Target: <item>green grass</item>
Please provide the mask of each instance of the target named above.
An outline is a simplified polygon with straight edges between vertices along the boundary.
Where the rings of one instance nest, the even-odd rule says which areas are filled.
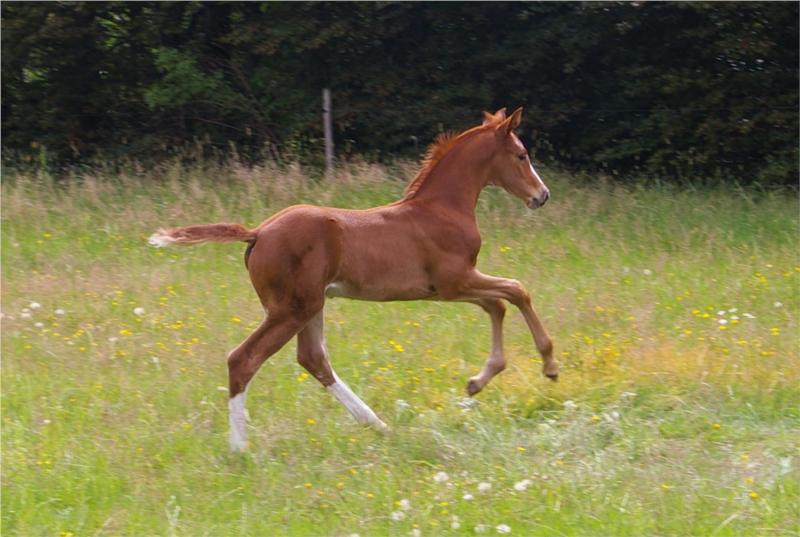
[[[160,174],[77,178],[56,185],[47,177],[6,177],[2,189],[2,535],[403,535],[496,534],[503,523],[516,535],[800,535],[800,410],[798,208],[795,194],[631,187],[545,174],[554,197],[543,210],[530,212],[504,192],[486,191],[477,208],[484,239],[479,269],[525,282],[555,343],[563,374],[558,384],[542,378],[535,348],[519,314],[511,310],[504,328],[509,368],[478,395],[475,407],[462,409],[466,381],[481,365],[489,349],[489,317],[471,305],[421,302],[378,304],[333,299],[326,306],[327,339],[336,371],[393,429],[386,437],[360,426],[295,363],[293,342],[264,365],[249,390],[250,452],[239,456],[227,452],[226,354],[260,322],[262,313],[242,264],[243,245],[209,245],[161,251],[146,246],[145,239],[157,227],[226,220],[254,225],[281,207],[300,201],[363,208],[397,199],[410,173],[408,166],[389,170],[364,165],[348,168],[331,184],[314,183],[300,169],[169,169]]]

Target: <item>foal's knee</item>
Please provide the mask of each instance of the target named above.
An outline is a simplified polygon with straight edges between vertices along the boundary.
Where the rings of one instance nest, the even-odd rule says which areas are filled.
[[[530,296],[525,286],[517,280],[512,279],[508,281],[509,283],[509,292],[510,296],[509,301],[517,307],[521,307],[530,304]]]

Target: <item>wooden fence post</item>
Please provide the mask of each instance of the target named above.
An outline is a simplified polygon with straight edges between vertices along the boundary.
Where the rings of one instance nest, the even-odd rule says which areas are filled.
[[[325,154],[326,176],[331,176],[334,168],[334,148],[331,113],[332,113],[331,95],[329,88],[324,88],[323,91],[323,108],[322,106],[325,144]]]

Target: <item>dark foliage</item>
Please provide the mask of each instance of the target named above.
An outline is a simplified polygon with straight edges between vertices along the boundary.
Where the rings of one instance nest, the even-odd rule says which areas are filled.
[[[657,176],[665,179],[707,177],[761,184],[795,183],[798,175],[798,6],[797,2],[667,3],[394,3],[60,2],[2,3],[2,123],[5,162],[45,161],[59,167],[103,159],[154,162],[191,143],[201,156],[228,153],[233,146],[244,158],[285,158],[287,154],[309,158],[320,153],[320,92],[324,86],[332,89],[339,157],[414,155],[441,130],[473,125],[482,109],[521,105],[527,107],[522,132],[540,160],[625,176]]]

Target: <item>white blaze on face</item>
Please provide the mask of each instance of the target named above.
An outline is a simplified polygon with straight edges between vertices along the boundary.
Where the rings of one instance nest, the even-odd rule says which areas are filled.
[[[531,161],[529,164],[531,172],[536,179],[541,185],[544,188],[546,188],[543,182],[534,168]]]

